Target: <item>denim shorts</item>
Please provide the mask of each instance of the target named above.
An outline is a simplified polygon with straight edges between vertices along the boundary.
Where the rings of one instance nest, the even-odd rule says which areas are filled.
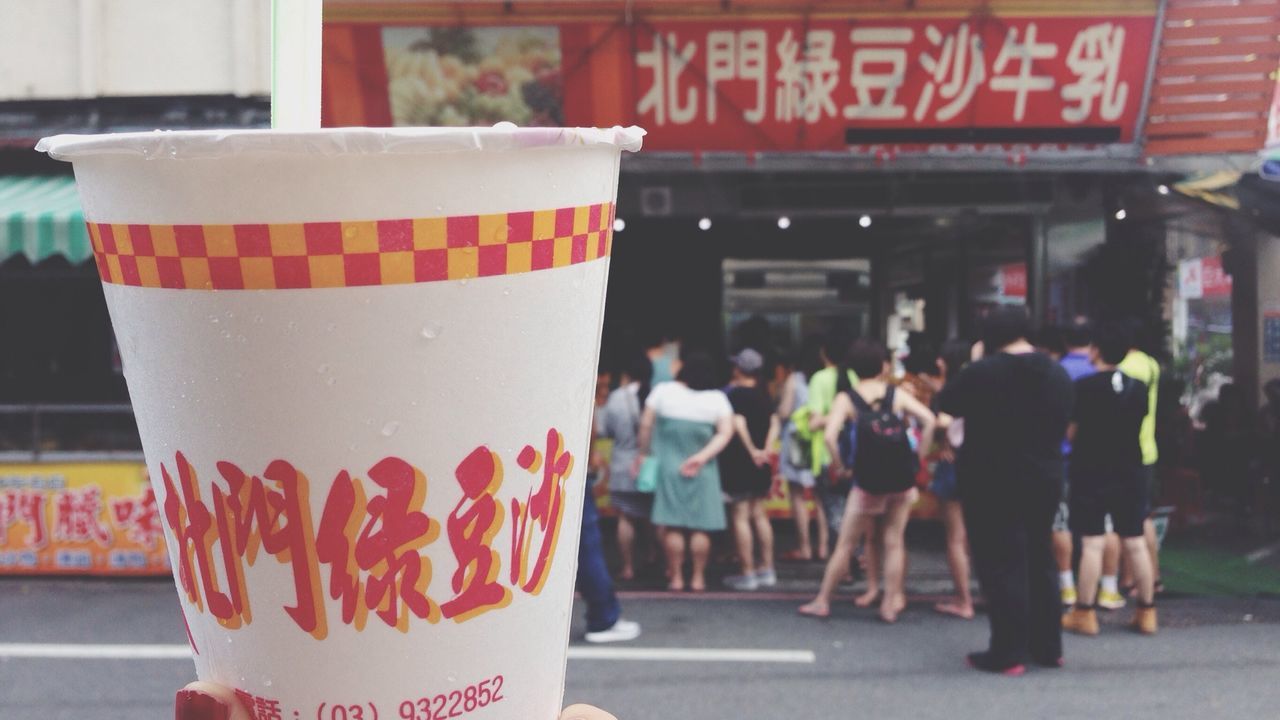
[[[936,463],[931,483],[929,487],[930,491],[941,501],[959,501],[956,467],[953,463],[940,461]]]

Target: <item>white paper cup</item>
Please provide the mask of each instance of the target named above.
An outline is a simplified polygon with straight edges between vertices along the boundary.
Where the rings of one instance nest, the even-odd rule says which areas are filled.
[[[329,720],[474,718],[520,720],[556,718],[560,708],[595,375],[620,151],[639,149],[640,130],[479,129],[178,132],[47,138],[39,147],[73,164],[158,501],[200,679],[232,686],[267,717]]]

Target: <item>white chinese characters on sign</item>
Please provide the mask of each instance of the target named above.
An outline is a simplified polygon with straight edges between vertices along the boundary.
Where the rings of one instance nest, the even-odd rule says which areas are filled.
[[[934,120],[945,122],[954,118],[969,105],[978,89],[986,79],[986,67],[981,39],[976,33],[971,33],[969,23],[961,23],[956,32],[945,36],[933,25],[927,26],[926,36],[930,44],[938,50],[936,56],[927,51],[920,53],[919,64],[928,74],[928,80],[915,106],[914,119],[920,122],[928,117],[935,95],[946,104],[939,106],[933,116]]]
[[[848,31],[829,28],[755,27],[716,28],[699,31],[661,29],[648,36],[652,44],[635,54],[641,91],[636,108],[652,126],[713,125],[726,119],[740,119],[749,125],[836,122],[842,120],[872,124],[908,120],[923,125],[971,121],[979,125],[1115,123],[1132,111],[1132,76],[1125,73],[1126,26],[1120,21],[1102,21],[1065,29],[1032,21],[1013,21],[996,26],[966,19],[952,24],[928,23],[855,27]]]
[[[675,33],[654,34],[654,45],[650,50],[638,52],[636,56],[637,66],[652,70],[653,76],[651,88],[640,98],[636,110],[642,114],[653,112],[657,125],[665,125],[668,119],[675,124],[689,124],[697,115],[698,91],[696,87],[688,87],[683,104],[679,95],[680,78],[688,65],[697,53],[697,45],[692,40],[677,50]]]
[[[766,110],[767,74],[767,33],[763,30],[746,30],[742,31],[711,31],[707,37],[707,92],[706,115],[708,123],[715,123],[718,102],[717,83],[734,80],[746,80],[754,83],[754,106],[742,109],[743,116],[749,123],[758,124],[764,117]]]
[[[871,119],[894,120],[906,117],[907,107],[897,101],[898,91],[905,83],[908,60],[907,45],[913,40],[914,32],[908,28],[858,28],[851,31],[850,38],[854,47],[850,80],[858,103],[844,107],[843,114],[846,119]]]
[[[1092,26],[1077,34],[1066,56],[1066,63],[1078,80],[1064,86],[1061,95],[1064,100],[1076,103],[1062,110],[1062,120],[1073,123],[1082,123],[1092,115],[1095,99],[1099,104],[1099,114],[1104,121],[1115,121],[1122,115],[1128,96],[1128,84],[1117,81],[1125,38],[1125,29],[1108,22]]]
[[[1020,122],[1025,118],[1029,93],[1052,90],[1056,83],[1052,75],[1034,75],[1037,61],[1052,59],[1058,55],[1058,47],[1051,43],[1037,43],[1037,23],[1031,22],[1026,29],[1023,42],[1018,42],[1018,30],[1015,26],[1008,29],[1003,45],[993,67],[994,76],[990,84],[992,90],[1016,93],[1015,99],[1014,120]],[[1010,75],[1005,74],[1010,64],[1016,64],[1016,70]]]
[[[806,33],[802,49],[791,30],[787,29],[776,48],[779,65],[775,78],[778,82],[775,97],[775,120],[787,122],[803,119],[807,123],[813,123],[825,118],[835,118],[837,110],[833,94],[839,81],[840,65],[835,56],[835,32],[827,30],[814,30]]]

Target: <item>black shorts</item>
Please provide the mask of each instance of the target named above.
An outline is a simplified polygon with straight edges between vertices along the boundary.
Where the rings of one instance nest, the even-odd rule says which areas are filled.
[[[1113,477],[1099,483],[1097,478],[1083,479],[1073,479],[1069,501],[1069,527],[1074,534],[1081,536],[1099,536],[1105,534],[1105,517],[1110,514],[1115,532],[1125,538],[1142,536],[1144,523],[1149,513],[1145,475],[1138,470],[1117,479]]]

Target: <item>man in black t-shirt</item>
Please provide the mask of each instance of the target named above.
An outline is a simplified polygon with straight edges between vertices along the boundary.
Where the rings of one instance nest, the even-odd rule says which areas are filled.
[[[1072,439],[1071,488],[1069,522],[1072,532],[1082,540],[1077,605],[1063,618],[1064,629],[1083,635],[1098,635],[1099,627],[1094,606],[1101,569],[1106,516],[1110,514],[1116,533],[1122,538],[1139,591],[1139,604],[1132,626],[1146,635],[1157,632],[1151,557],[1143,535],[1148,509],[1147,492],[1139,434],[1148,409],[1148,386],[1120,371],[1117,366],[1125,357],[1131,344],[1123,325],[1108,325],[1098,329],[1092,354],[1097,374],[1076,381],[1076,405],[1069,433]]]
[[[964,439],[957,456],[958,485],[975,568],[987,602],[991,634],[989,650],[968,655],[968,663],[977,669],[1011,675],[1022,675],[1028,660],[1050,668],[1062,664],[1061,611],[1057,571],[1051,547],[1051,527],[1062,493],[1062,442],[1071,413],[1073,390],[1068,374],[1048,356],[1036,352],[1027,340],[1031,322],[1023,307],[1001,307],[992,310],[983,321],[983,344],[989,356],[967,366],[943,391],[938,404],[946,416],[964,418]]]

